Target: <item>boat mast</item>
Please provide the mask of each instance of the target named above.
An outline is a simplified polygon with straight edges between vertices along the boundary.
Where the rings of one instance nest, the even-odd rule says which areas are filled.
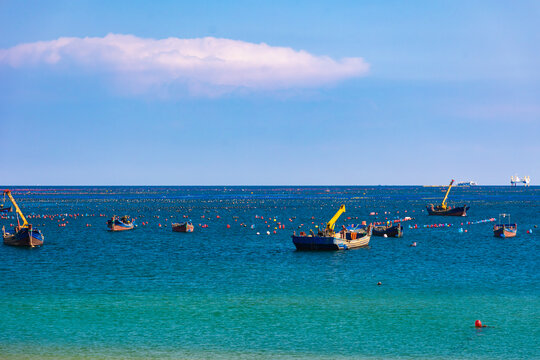
[[[447,207],[446,201],[449,194],[451,188],[454,182],[454,179],[452,179],[450,183],[447,191],[443,200],[441,204],[441,207],[444,209],[448,208]]]
[[[341,214],[345,212],[345,206],[346,205],[342,204],[339,209],[329,222],[328,222],[326,227],[326,231],[333,233],[334,231],[335,224],[338,219],[341,215]]]
[[[20,209],[17,204],[14,198],[12,197],[11,192],[10,190],[4,190],[4,195],[7,195],[15,208],[18,215],[22,218],[23,222],[22,227],[28,227],[28,223],[25,217]]]

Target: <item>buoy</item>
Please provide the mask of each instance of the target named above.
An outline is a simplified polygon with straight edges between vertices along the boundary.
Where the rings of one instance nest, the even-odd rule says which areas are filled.
[[[228,230],[230,227],[230,225],[228,223],[226,227],[227,227]]]
[[[417,245],[417,244],[418,243],[414,242],[409,246],[414,247],[418,246]]]
[[[383,237],[386,238],[389,236],[387,234],[383,234]]]
[[[483,326],[481,321],[480,320],[476,320],[475,323],[475,327],[478,328],[482,328]]]
[[[270,235],[270,231],[267,231],[267,235]]]
[[[379,281],[377,284],[378,286],[382,285],[382,282]]]
[[[260,233],[258,232],[255,234],[260,235]]]

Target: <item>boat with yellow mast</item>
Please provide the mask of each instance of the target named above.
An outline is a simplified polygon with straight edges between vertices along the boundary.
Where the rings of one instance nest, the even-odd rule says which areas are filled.
[[[327,224],[325,230],[319,230],[317,234],[312,231],[308,234],[302,232],[297,236],[295,232],[292,236],[292,240],[297,250],[347,250],[367,246],[370,240],[372,229],[371,225],[364,229],[360,229],[353,231],[348,230],[343,227],[341,231],[337,233],[334,231],[336,221],[345,211],[345,205],[341,205],[340,208]]]
[[[31,247],[43,245],[44,237],[40,230],[33,228],[31,224],[29,224],[26,218],[20,209],[12,195],[10,190],[4,190],[3,194],[9,198],[17,214],[17,226],[14,227],[14,233],[12,234],[5,231],[5,227],[2,228],[3,236],[3,241],[5,245],[18,246],[26,246]],[[20,218],[24,222],[20,225]]]
[[[466,212],[470,207],[466,205],[459,207],[451,207],[447,205],[447,199],[455,179],[452,179],[449,185],[444,198],[441,204],[437,205],[430,204],[426,207],[429,215],[452,216],[466,216]]]

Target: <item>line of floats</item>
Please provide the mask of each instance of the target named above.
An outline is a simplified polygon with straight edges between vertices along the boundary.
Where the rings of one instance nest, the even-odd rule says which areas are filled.
[[[311,229],[308,233],[301,231],[297,234],[295,230],[292,236],[292,241],[297,250],[345,250],[369,246],[371,236],[394,237],[403,237],[403,222],[411,221],[415,218],[407,216],[403,218],[384,222],[373,222],[369,224],[365,221],[347,226],[343,225],[339,231],[335,231],[335,225],[340,216],[346,211],[345,205],[341,205],[339,209],[323,228],[315,224],[316,233]],[[11,190],[3,190],[4,204],[0,204],[0,214],[16,211],[17,221],[12,233],[6,232],[5,227],[2,228],[3,236],[4,245],[32,247],[44,245],[44,236],[40,230],[33,227],[27,220],[12,195]],[[470,207],[466,205],[452,208],[445,203],[455,180],[451,180],[442,203],[437,205],[430,204],[426,208],[428,215],[449,216],[458,216],[465,217]],[[510,223],[510,214],[500,214],[498,223],[493,226],[493,233],[495,237],[507,238],[517,236],[517,223]],[[137,227],[136,219],[126,216],[113,216],[107,223],[108,230],[113,232],[133,230]],[[61,218],[62,222],[57,225],[65,228],[68,217],[74,218],[88,216],[88,214],[58,214],[54,215],[33,216],[34,218],[49,219]],[[171,229],[175,232],[192,233],[195,227],[191,221],[185,221],[180,223],[171,223]],[[409,229],[428,228],[444,228],[454,226],[450,223],[439,223],[420,226],[416,224],[407,226]],[[461,226],[495,222],[495,217],[476,221],[462,222]],[[278,222],[276,229],[285,229],[285,224]],[[10,200],[12,206],[4,207],[6,197]],[[199,228],[207,228],[208,224],[199,224]],[[468,232],[462,228],[459,228],[459,232]],[[264,219],[263,217],[256,214],[256,218]],[[241,223],[241,226],[247,227],[246,223]],[[149,222],[142,222],[143,227]],[[254,229],[255,225],[251,225],[250,229]],[[103,214],[99,214],[100,217],[107,216]],[[370,215],[377,215],[373,211]],[[234,217],[236,222],[239,217]],[[532,233],[531,229],[526,233]],[[289,221],[294,221],[292,217]],[[230,228],[229,223],[226,228]],[[268,236],[271,231],[267,231]]]

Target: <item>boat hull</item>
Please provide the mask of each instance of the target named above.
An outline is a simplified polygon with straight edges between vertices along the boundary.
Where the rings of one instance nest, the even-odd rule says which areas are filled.
[[[10,212],[12,211],[12,207],[11,206],[9,207],[0,207],[0,213],[5,212]]]
[[[366,235],[362,237],[354,239],[344,239],[340,237],[318,236],[299,236],[293,235],[292,240],[297,250],[302,251],[329,251],[346,250],[368,246],[370,239],[370,235]]]
[[[517,233],[517,224],[508,224],[506,225],[494,225],[493,231],[495,237],[499,237],[506,238],[515,237]]]
[[[386,235],[388,237],[402,237],[403,235],[403,228],[401,224],[396,224],[398,225],[386,226],[374,226],[372,231],[372,235],[375,236],[382,236]]]
[[[466,206],[443,209],[438,209],[432,206],[427,206],[426,208],[428,212],[429,215],[448,216],[461,216],[465,217],[467,210],[471,207],[464,205]]]
[[[185,232],[183,233],[189,232],[193,232],[194,230],[194,226],[190,223],[173,223],[172,226],[172,231],[175,232]]]
[[[108,220],[107,225],[109,229],[109,231],[125,231],[134,229],[135,225],[134,222],[127,224],[122,222],[118,220]]]
[[[43,245],[44,237],[39,230],[25,228],[17,229],[16,227],[14,234],[6,233],[3,236],[3,241],[5,245],[14,246],[30,247],[39,246]]]

